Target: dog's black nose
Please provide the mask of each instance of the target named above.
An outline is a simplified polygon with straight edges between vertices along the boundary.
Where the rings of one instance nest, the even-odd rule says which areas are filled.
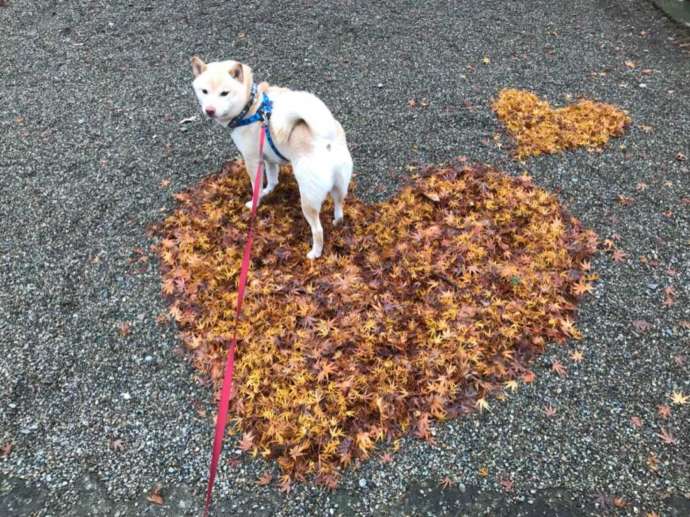
[[[205,107],[205,111],[208,116],[213,117],[215,114],[215,108],[211,107],[207,107],[206,109]]]

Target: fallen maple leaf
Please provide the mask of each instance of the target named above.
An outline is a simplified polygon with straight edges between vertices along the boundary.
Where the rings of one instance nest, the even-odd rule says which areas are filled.
[[[657,472],[659,468],[658,465],[658,460],[655,454],[651,453],[649,457],[647,458],[646,463],[649,469],[653,471],[653,472]]]
[[[678,152],[676,156],[676,160],[680,161],[684,161],[687,160],[687,156],[680,152]]]
[[[580,363],[583,359],[584,357],[582,351],[578,350],[574,350],[570,355],[571,359],[576,363]]]
[[[499,482],[504,492],[512,492],[514,484],[512,479],[508,478],[502,478]]]
[[[110,441],[110,448],[115,451],[123,451],[125,447],[124,448],[124,443],[122,439],[114,439]]]
[[[289,494],[292,488],[290,476],[286,474],[280,477],[281,480],[279,486],[279,490],[284,493]]]
[[[10,442],[6,442],[0,449],[0,457],[5,458],[9,457],[13,448],[13,444]]]
[[[252,431],[248,431],[243,434],[242,438],[239,443],[240,449],[245,452],[251,449],[254,445],[254,435]]]
[[[674,391],[669,397],[674,405],[684,405],[688,403],[689,397],[681,392],[679,391]]]
[[[118,327],[118,331],[121,336],[126,336],[130,334],[130,324],[127,322],[122,322]]]
[[[678,443],[676,438],[668,431],[664,428],[662,427],[660,433],[657,433],[657,435],[665,444],[670,445],[675,445]]]
[[[617,508],[623,508],[627,507],[629,503],[622,498],[620,497],[614,497],[612,501],[614,506]]]
[[[529,384],[533,382],[535,380],[536,376],[531,370],[527,370],[529,371],[524,372],[521,377],[524,383]]]
[[[635,62],[631,60],[627,60],[624,62],[627,68],[633,69],[637,66]]]
[[[480,398],[475,402],[475,407],[481,412],[485,411],[483,410],[488,410],[490,406],[489,405],[485,398]]]
[[[650,323],[644,320],[633,320],[632,323],[633,326],[638,332],[643,333],[650,329],[652,326]]]
[[[257,484],[261,486],[265,486],[271,483],[271,482],[273,478],[272,474],[269,472],[264,472],[257,480]]]
[[[146,498],[150,502],[160,506],[164,504],[164,500],[160,493],[161,487],[159,484],[156,484],[149,493]]]
[[[484,466],[482,467],[480,467],[478,471],[479,476],[486,478],[489,474],[489,470],[488,467]]]
[[[445,476],[440,482],[439,484],[442,488],[447,489],[452,486],[455,485],[455,481],[450,478],[451,477]]]
[[[627,254],[623,251],[619,249],[617,249],[613,251],[612,256],[613,261],[619,263],[624,261],[627,256]]]
[[[657,406],[657,412],[660,417],[664,419],[665,419],[669,418],[671,413],[671,409],[668,405],[664,404],[661,404]]]
[[[686,362],[687,361],[686,356],[678,354],[674,356],[674,362],[677,366],[681,367],[685,366]]]
[[[573,292],[576,296],[580,297],[587,293],[591,293],[593,290],[593,285],[583,280],[581,280],[573,285]]]
[[[565,377],[567,374],[567,369],[559,360],[555,360],[552,364],[551,369],[561,377]]]
[[[631,418],[630,416],[630,421],[633,427],[637,429],[640,429],[642,426],[643,425],[641,419],[637,416],[632,416]]]
[[[504,385],[506,389],[508,389],[513,392],[517,391],[518,387],[518,385],[517,381],[513,380],[508,380],[510,381],[506,381]]]
[[[385,464],[389,463],[393,461],[393,457],[390,453],[386,452],[387,453],[382,454],[380,458],[380,462],[383,464]]]
[[[551,405],[549,405],[544,408],[544,412],[547,417],[551,417],[555,416],[557,412],[556,408]]]
[[[162,188],[166,188],[171,185],[171,180],[167,178],[162,180],[161,179],[160,186]]]
[[[617,199],[619,203],[623,206],[628,206],[632,204],[633,200],[633,198],[628,196],[622,195],[618,195]]]

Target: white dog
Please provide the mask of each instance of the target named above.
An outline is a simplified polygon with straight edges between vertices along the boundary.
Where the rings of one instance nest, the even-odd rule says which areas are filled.
[[[252,71],[248,66],[235,61],[227,61],[206,63],[196,56],[192,57],[193,86],[202,109],[207,115],[231,130],[231,137],[242,155],[253,187],[259,160],[264,160],[267,182],[261,193],[262,198],[277,186],[280,164],[290,162],[299,187],[302,210],[312,232],[312,247],[306,257],[310,259],[320,258],[323,248],[323,231],[319,217],[321,206],[329,193],[334,202],[334,224],[341,223],[343,216],[343,203],[347,193],[353,166],[342,127],[322,101],[310,93],[269,86],[266,82],[255,86]],[[266,143],[263,156],[259,156],[259,131],[264,120],[266,124]]]

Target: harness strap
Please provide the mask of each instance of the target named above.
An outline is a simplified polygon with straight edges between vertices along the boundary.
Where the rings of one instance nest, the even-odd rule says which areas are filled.
[[[279,159],[285,162],[290,162],[278,149],[271,135],[270,128],[270,118],[272,113],[273,103],[265,92],[262,95],[262,101],[256,112],[247,118],[243,118],[253,103],[256,92],[256,84],[252,84],[252,94],[248,103],[239,115],[232,119],[228,125],[230,129],[246,126],[261,121],[265,129],[266,139],[271,149]]]
[[[278,158],[285,162],[289,162],[289,160],[279,151],[274,142],[271,136],[271,134],[268,119],[263,122],[265,129],[266,135],[266,139],[273,152],[278,156]]]

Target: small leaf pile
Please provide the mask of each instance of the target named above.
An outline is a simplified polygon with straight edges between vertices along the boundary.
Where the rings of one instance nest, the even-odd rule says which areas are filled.
[[[345,224],[333,229],[330,205],[322,210],[326,239],[323,257],[313,262],[306,259],[311,234],[301,213],[298,191],[288,169],[283,169],[283,182],[259,207],[250,278],[239,334],[235,391],[231,409],[233,430],[244,432],[241,448],[278,461],[286,482],[311,474],[329,486],[337,481],[341,468],[369,456],[378,441],[394,439],[408,432],[432,440],[431,421],[452,418],[486,406],[486,396],[501,393],[505,382],[527,372],[526,364],[550,342],[579,337],[572,319],[579,294],[593,279],[587,259],[597,247],[596,235],[564,212],[554,197],[533,185],[529,176],[511,177],[485,166],[468,166],[458,163],[424,170],[394,200],[369,206],[351,196],[346,204]],[[158,227],[163,289],[195,366],[220,384],[226,347],[233,329],[237,279],[248,220],[248,180],[242,164],[234,162],[188,191],[176,196],[181,206]]]
[[[537,156],[543,154],[550,154],[579,147],[599,148],[606,144],[611,137],[621,136],[631,120],[624,112],[611,105],[584,99],[563,108],[553,109],[548,102],[541,100],[531,91],[512,89],[503,89],[491,106],[516,141],[516,158],[521,160],[529,156]]]

